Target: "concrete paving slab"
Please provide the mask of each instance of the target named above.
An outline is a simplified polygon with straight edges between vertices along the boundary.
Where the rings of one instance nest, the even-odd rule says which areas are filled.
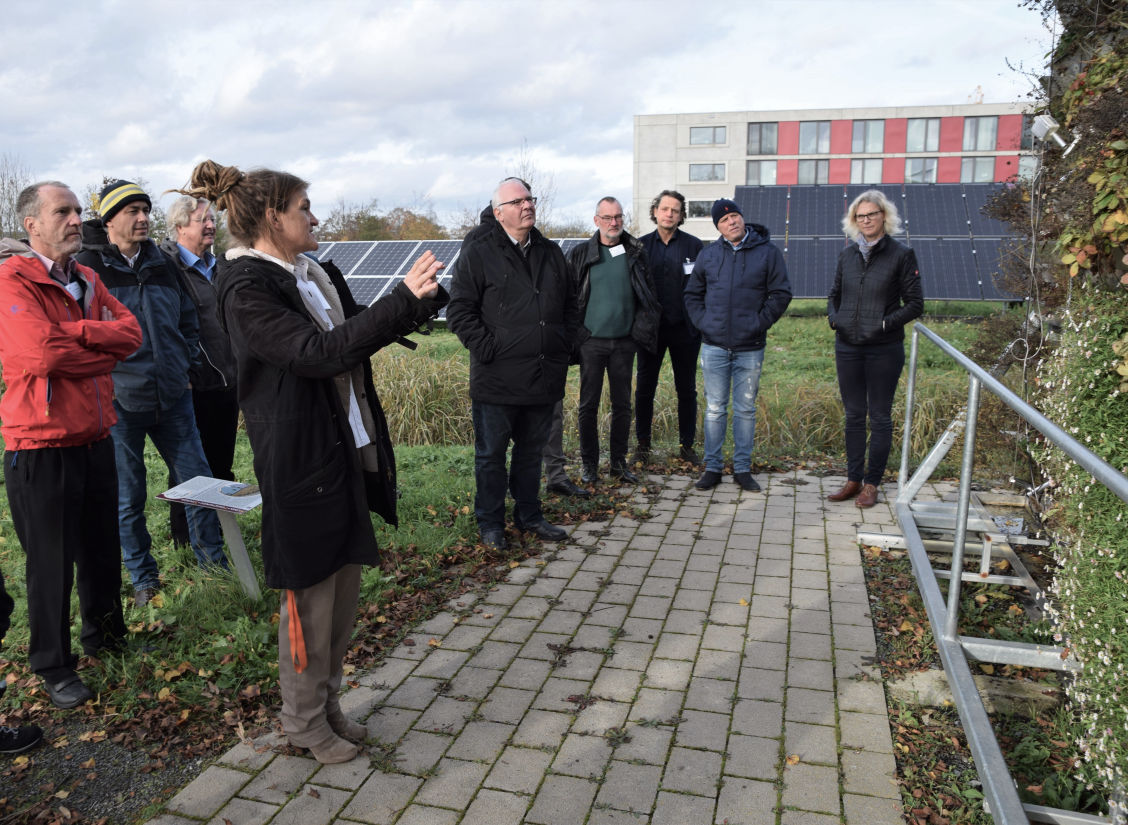
[[[484,592],[464,594],[410,633],[415,645],[397,647],[373,672],[357,675],[341,702],[384,746],[395,746],[393,765],[377,771],[365,755],[344,765],[320,766],[313,759],[279,752],[280,734],[236,746],[174,797],[151,825],[177,825],[200,821],[365,823],[369,825],[590,825],[711,823],[893,825],[901,820],[883,686],[871,661],[874,635],[855,536],[859,524],[893,530],[887,505],[863,514],[824,505],[821,497],[836,481],[798,473],[760,474],[763,494],[744,494],[728,480],[713,491],[695,491],[691,479],[654,477],[635,505],[652,513],[650,520],[617,517],[607,524],[576,524],[569,543],[545,546],[551,557],[526,561]]]

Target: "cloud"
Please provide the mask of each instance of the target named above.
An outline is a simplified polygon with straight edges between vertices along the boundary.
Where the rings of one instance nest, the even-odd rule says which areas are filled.
[[[543,0],[535,5],[507,0],[329,0],[316,4],[280,0],[233,3],[208,0],[177,6],[105,0],[100,4],[16,5],[6,11],[5,61],[0,71],[0,98],[9,102],[0,135],[4,148],[40,176],[59,176],[80,189],[108,174],[142,176],[158,191],[183,184],[198,160],[289,169],[309,178],[316,207],[378,199],[383,209],[428,199],[442,219],[484,203],[500,177],[515,170],[523,147],[556,183],[556,216],[587,221],[596,198],[611,191],[628,201],[632,179],[633,115],[645,113],[961,103],[981,84],[986,101],[1018,100],[1031,84],[1006,68],[1005,58],[1038,66],[1049,42],[1038,13],[1015,7],[1013,0],[939,0],[934,3],[750,0],[717,7],[671,0]]]

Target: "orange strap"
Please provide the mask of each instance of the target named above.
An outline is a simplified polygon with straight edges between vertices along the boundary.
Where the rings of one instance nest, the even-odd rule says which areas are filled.
[[[287,606],[289,621],[288,627],[291,659],[296,673],[303,673],[308,663],[303,631],[298,612],[296,599],[293,590],[287,590]]]

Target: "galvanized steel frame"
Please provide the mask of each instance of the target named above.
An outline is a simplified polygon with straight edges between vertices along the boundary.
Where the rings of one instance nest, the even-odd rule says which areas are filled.
[[[921,323],[915,323],[912,333],[906,396],[906,410],[900,469],[900,488],[893,506],[942,662],[983,787],[985,806],[999,825],[1028,825],[1032,822],[1047,822],[1065,825],[1107,825],[1107,818],[1022,803],[972,676],[967,658],[1066,671],[1078,671],[1080,664],[1056,647],[959,636],[958,632],[960,584],[970,576],[962,571],[969,529],[988,537],[979,550],[985,566],[990,560],[993,524],[973,515],[971,488],[980,393],[985,387],[1120,498],[1128,503],[1128,479],[1011,391],[996,378]],[[955,417],[912,475],[908,473],[919,342],[922,334],[968,373],[968,408]],[[953,517],[950,506],[914,501],[917,495],[963,432],[965,436],[957,501]],[[954,532],[949,571],[934,570],[920,526],[941,526]],[[1029,576],[1023,567],[1013,583],[1028,587]],[[938,586],[941,575],[949,580],[947,601]],[[972,572],[971,580],[983,580]]]

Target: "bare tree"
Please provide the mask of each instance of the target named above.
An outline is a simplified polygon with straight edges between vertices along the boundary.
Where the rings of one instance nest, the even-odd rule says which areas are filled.
[[[31,171],[18,156],[9,153],[0,154],[0,237],[22,237],[23,231],[17,216],[16,207],[19,193],[31,183]]]
[[[551,224],[552,210],[556,193],[555,175],[538,165],[528,145],[527,139],[523,139],[515,168],[509,175],[520,178],[528,184],[532,194],[537,197],[537,227],[543,233]]]

